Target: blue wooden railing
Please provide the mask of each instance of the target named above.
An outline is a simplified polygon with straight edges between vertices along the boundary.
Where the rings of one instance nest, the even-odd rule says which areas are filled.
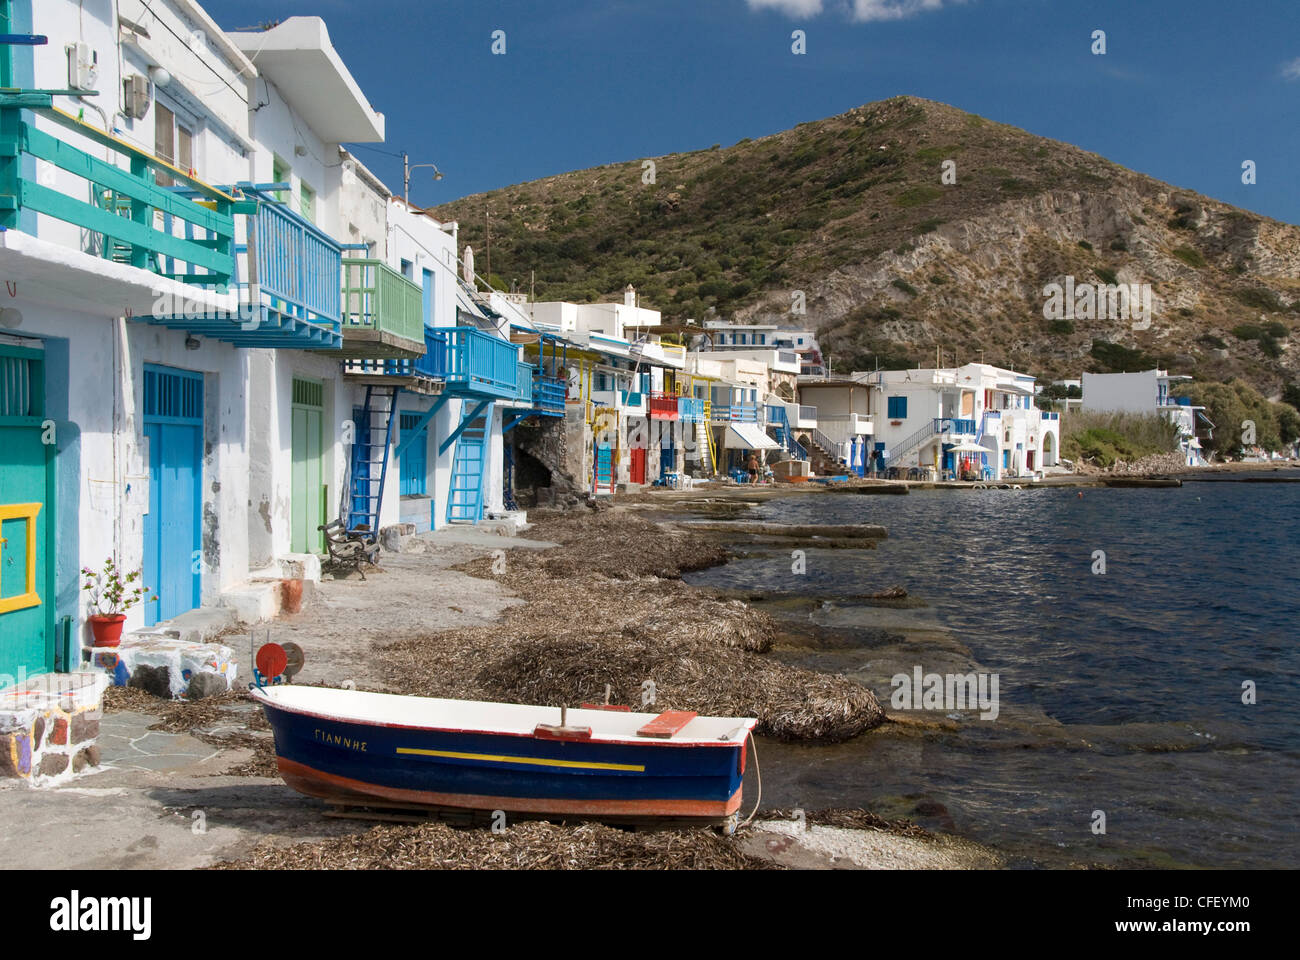
[[[702,398],[678,397],[679,421],[695,423],[703,421],[705,414],[705,402]]]
[[[518,375],[519,350],[516,345],[472,327],[444,328],[447,338],[445,379],[448,391],[486,397],[515,398],[519,388]]]
[[[738,402],[730,404],[716,404],[712,406],[711,417],[714,422],[741,422],[756,423],[758,419],[758,404],[754,402]]]
[[[529,363],[521,361],[516,361],[516,390],[515,399],[529,404],[533,402],[534,395],[533,391],[534,385],[534,367]]]
[[[250,225],[255,227],[256,277],[260,291],[260,304],[276,312],[307,322],[339,329],[341,313],[341,247],[337,242],[303,217],[277,202],[261,200],[257,204],[257,212]],[[247,253],[247,245],[240,245],[239,253]],[[250,270],[248,280],[254,279]]]
[[[547,376],[533,370],[532,397],[534,409],[541,414],[557,416],[564,416],[567,386],[565,378]]]
[[[947,434],[947,433],[958,434],[974,435],[976,431],[976,423],[975,419],[947,418],[935,418],[933,427],[934,433]]]

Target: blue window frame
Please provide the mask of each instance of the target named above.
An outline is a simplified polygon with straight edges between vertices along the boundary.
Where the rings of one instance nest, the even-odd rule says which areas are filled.
[[[907,396],[892,396],[887,398],[887,414],[889,419],[907,419]]]

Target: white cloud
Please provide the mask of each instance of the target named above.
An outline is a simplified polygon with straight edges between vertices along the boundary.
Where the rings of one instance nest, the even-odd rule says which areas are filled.
[[[823,0],[746,0],[749,7],[756,10],[769,9],[776,10],[790,17],[807,17],[819,15],[823,10]]]
[[[909,18],[923,12],[938,10],[946,6],[965,2],[965,0],[745,0],[751,10],[773,10],[794,18],[804,18],[818,16],[829,6],[848,15],[855,22],[891,21]]]
[[[899,20],[911,17],[919,13],[937,10],[943,7],[945,3],[962,2],[962,0],[852,0],[852,19],[861,22]]]
[[[1285,79],[1292,80],[1296,80],[1300,79],[1300,56],[1283,64],[1282,69],[1282,75]]]

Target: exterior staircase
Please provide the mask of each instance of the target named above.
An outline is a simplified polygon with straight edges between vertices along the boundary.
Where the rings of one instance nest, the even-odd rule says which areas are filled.
[[[481,415],[463,427],[456,443],[448,501],[447,522],[477,523],[483,516],[483,491],[490,411],[490,405],[487,415]],[[466,412],[461,416],[470,416],[466,403]]]
[[[836,476],[848,472],[848,467],[838,456],[835,451],[835,445],[824,434],[817,430],[813,430],[807,434],[809,442],[806,448],[812,471],[816,476]]]
[[[380,506],[384,491],[398,387],[370,385],[366,389],[365,402],[355,426],[355,436],[350,459],[349,495],[346,524],[348,531],[361,530],[377,532]]]

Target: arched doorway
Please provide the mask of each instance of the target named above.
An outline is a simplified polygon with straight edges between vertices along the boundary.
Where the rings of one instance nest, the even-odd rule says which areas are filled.
[[[1042,465],[1046,467],[1057,466],[1057,449],[1055,435],[1049,431],[1044,431],[1042,443]]]

